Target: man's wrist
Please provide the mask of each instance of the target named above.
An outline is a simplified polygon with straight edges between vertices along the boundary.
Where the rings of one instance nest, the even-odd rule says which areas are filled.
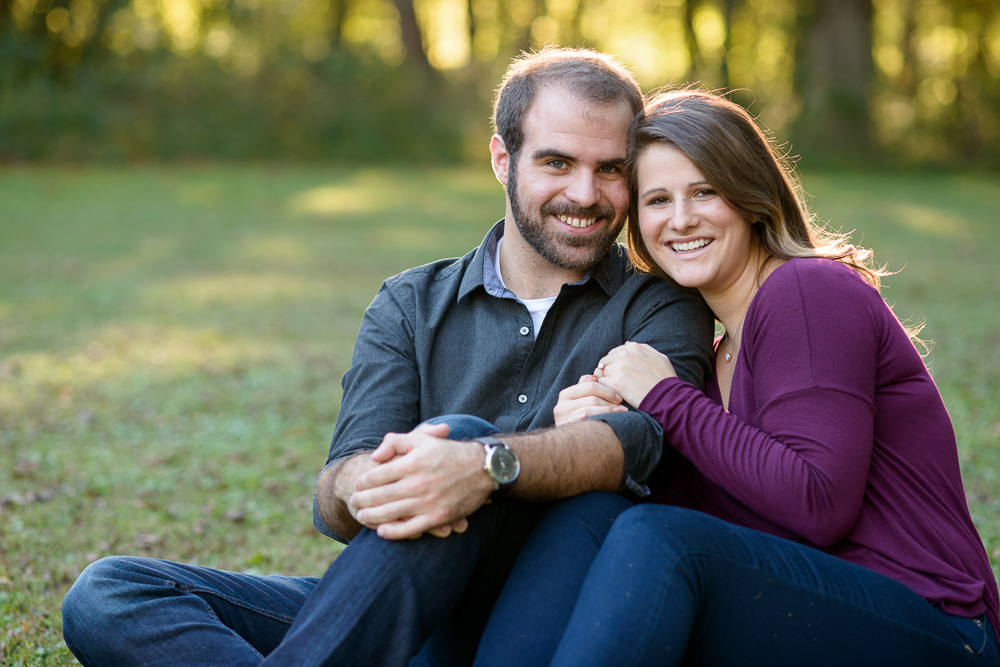
[[[512,449],[504,442],[492,436],[476,439],[484,448],[484,461],[483,468],[492,481],[494,492],[509,489],[515,486],[520,474],[520,461]]]

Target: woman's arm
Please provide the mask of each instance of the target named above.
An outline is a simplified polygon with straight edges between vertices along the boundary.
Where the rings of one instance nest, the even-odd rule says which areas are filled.
[[[644,349],[616,350],[617,360],[605,366],[605,380],[629,402],[640,400],[639,407],[662,423],[666,438],[698,471],[760,517],[817,545],[830,545],[842,539],[856,523],[864,498],[873,450],[875,377],[878,360],[879,310],[886,308],[879,295],[847,270],[809,266],[806,277],[793,265],[771,275],[747,314],[744,337],[730,401],[730,411],[675,379],[662,380],[647,392],[653,357]]]

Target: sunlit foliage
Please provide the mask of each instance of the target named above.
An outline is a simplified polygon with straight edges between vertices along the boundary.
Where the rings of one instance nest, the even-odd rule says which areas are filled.
[[[172,87],[212,85],[212,67],[246,82],[247,95],[255,95],[262,79],[312,82],[316,65],[342,61],[354,69],[371,63],[430,75],[426,95],[413,98],[414,106],[438,107],[440,86],[461,90],[469,104],[437,111],[458,118],[452,125],[460,142],[470,140],[469,127],[481,125],[492,87],[507,60],[519,51],[548,44],[584,45],[615,52],[628,62],[647,89],[678,82],[700,81],[712,88],[738,89],[736,96],[781,135],[801,136],[811,152],[817,149],[803,132],[837,128],[855,140],[838,142],[865,160],[888,155],[907,162],[997,165],[1000,160],[1000,43],[1000,7],[990,0],[561,0],[0,0],[0,90],[8,100],[44,79],[71,89],[92,72],[96,106],[119,89],[107,90],[108,70],[124,70],[145,84],[124,85],[129,95]],[[845,83],[826,83],[822,71],[853,62],[858,72]],[[0,142],[0,158],[45,156],[47,151],[14,141],[7,156]],[[0,102],[0,131],[17,132],[15,104]],[[864,19],[849,26],[832,10],[852,6]],[[354,103],[371,107],[382,103],[377,89]],[[73,119],[50,115],[45,122],[72,124]],[[198,67],[168,64],[180,58],[199,63]],[[207,72],[200,83],[190,80],[191,70]]]

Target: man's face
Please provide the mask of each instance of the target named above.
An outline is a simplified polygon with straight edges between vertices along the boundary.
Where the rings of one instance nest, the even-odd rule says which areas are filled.
[[[524,141],[517,159],[508,168],[507,191],[511,212],[521,237],[539,255],[562,270],[585,271],[604,257],[620,232],[627,212],[629,197],[622,170],[626,153],[626,133],[633,114],[625,104],[595,104],[558,86],[547,86],[540,91],[529,108],[523,123]]]

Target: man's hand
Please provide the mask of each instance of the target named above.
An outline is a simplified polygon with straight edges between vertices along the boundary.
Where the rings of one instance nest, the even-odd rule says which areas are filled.
[[[493,490],[492,480],[483,469],[485,450],[479,443],[447,440],[442,437],[448,433],[448,425],[424,425],[407,434],[389,434],[371,456],[379,465],[359,477],[349,503],[357,520],[387,539],[403,539],[417,537],[426,532],[443,537],[453,532],[463,532],[467,526],[466,518],[481,506]]]
[[[622,404],[622,398],[615,390],[599,383],[597,375],[585,375],[580,378],[579,382],[560,391],[558,401],[553,410],[555,424],[559,426],[579,421],[594,415],[612,412],[623,412],[629,409]]]

